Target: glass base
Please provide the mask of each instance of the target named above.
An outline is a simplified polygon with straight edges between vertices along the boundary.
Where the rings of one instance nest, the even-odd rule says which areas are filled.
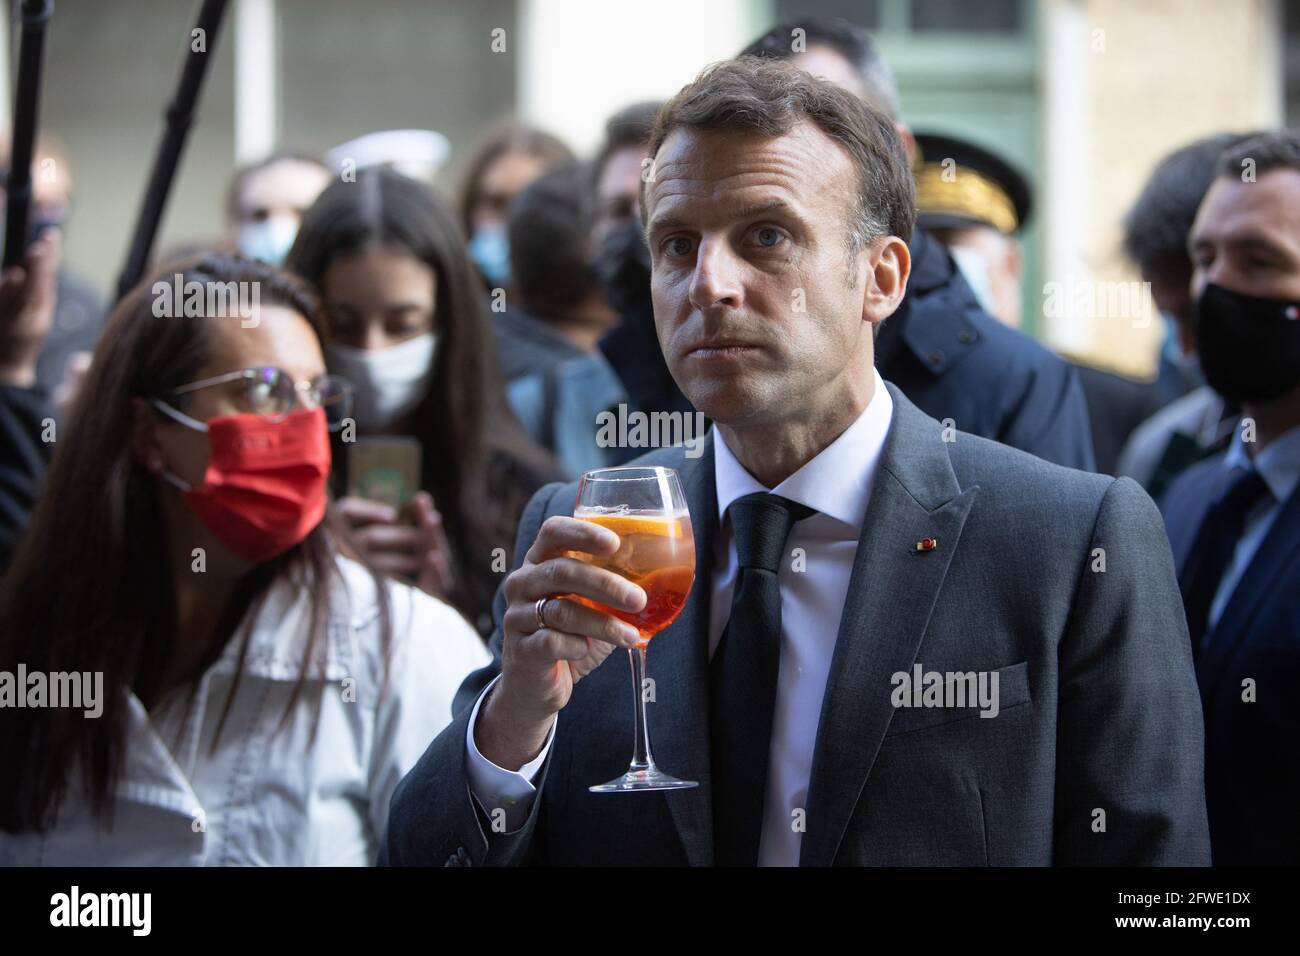
[[[625,792],[688,789],[698,786],[697,782],[678,779],[653,767],[645,770],[630,770],[620,777],[603,784],[590,786],[589,791],[595,793]]]

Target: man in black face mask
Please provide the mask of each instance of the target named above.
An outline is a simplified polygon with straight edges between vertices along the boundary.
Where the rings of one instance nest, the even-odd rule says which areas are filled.
[[[1300,751],[1296,737],[1300,722],[1300,434],[1300,134],[1284,130],[1257,136],[1229,148],[1220,159],[1217,177],[1201,204],[1190,237],[1198,351],[1206,383],[1243,409],[1243,418],[1227,451],[1192,467],[1173,482],[1162,506],[1179,573],[1201,691],[1206,725],[1206,785],[1213,858],[1216,864],[1300,864]]]
[[[670,374],[656,335],[650,292],[650,256],[639,212],[640,187],[646,158],[646,151],[660,102],[650,101],[628,106],[612,116],[606,124],[605,139],[592,167],[596,217],[592,232],[593,268],[607,301],[621,320],[600,342],[600,348],[621,379],[631,407],[646,412],[693,412],[692,408]],[[637,456],[639,448],[624,451],[624,460]]]

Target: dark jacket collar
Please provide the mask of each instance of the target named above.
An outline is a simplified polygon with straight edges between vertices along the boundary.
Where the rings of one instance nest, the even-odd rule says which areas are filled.
[[[944,246],[921,229],[916,229],[908,246],[912,256],[912,268],[906,297],[922,296],[946,285],[957,272],[957,267]]]
[[[908,352],[933,375],[939,376],[971,352],[982,336],[972,316],[982,312],[978,302],[944,246],[921,230],[916,230],[908,247],[912,255],[912,269],[904,299],[895,313],[883,322],[875,342],[876,363],[885,378],[893,378],[892,372]]]

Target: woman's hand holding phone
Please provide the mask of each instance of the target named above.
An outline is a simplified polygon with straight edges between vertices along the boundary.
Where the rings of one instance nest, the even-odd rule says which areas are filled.
[[[351,526],[355,539],[377,570],[415,585],[428,594],[445,600],[455,587],[452,554],[441,518],[429,493],[421,491],[415,493],[401,508],[352,496],[340,499],[337,506]]]

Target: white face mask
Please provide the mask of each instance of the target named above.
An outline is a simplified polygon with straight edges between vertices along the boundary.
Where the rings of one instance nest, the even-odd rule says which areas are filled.
[[[971,288],[982,309],[991,315],[995,314],[994,310],[996,303],[989,277],[986,261],[981,253],[968,247],[955,245],[948,248],[963,277]]]
[[[275,215],[264,220],[244,224],[239,231],[239,246],[242,253],[250,257],[278,267],[282,265],[284,260],[293,244],[299,227],[299,222],[296,217],[288,215]]]
[[[331,370],[347,380],[354,387],[353,414],[359,428],[365,430],[386,428],[414,409],[424,397],[430,368],[435,358],[437,337],[434,333],[424,333],[396,345],[381,349],[367,350],[334,344],[326,345],[326,357]]]

